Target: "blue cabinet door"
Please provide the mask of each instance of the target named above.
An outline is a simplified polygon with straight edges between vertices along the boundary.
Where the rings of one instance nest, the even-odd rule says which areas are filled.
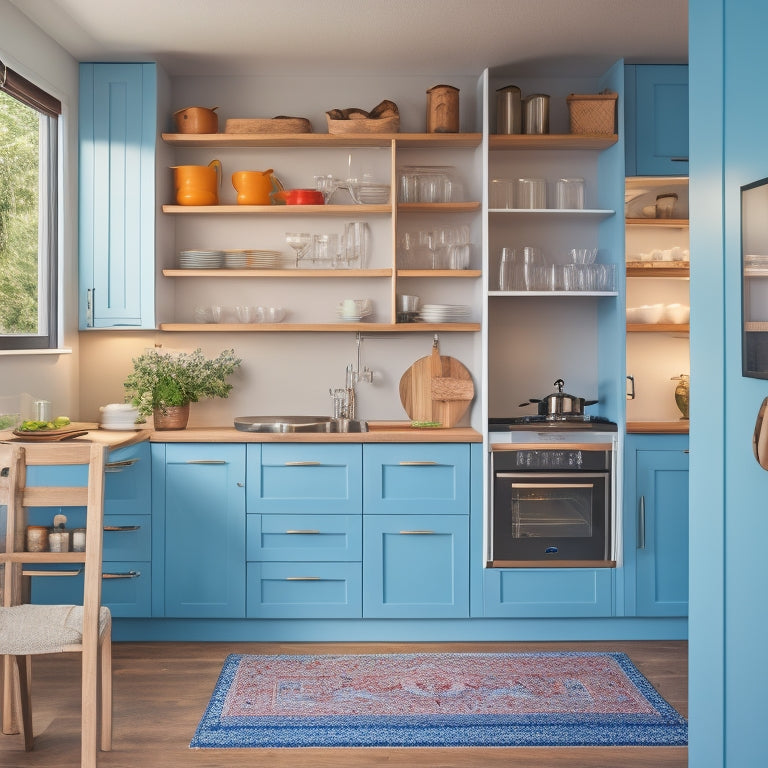
[[[639,450],[636,455],[637,523],[636,558],[636,614],[642,616],[686,616],[688,612],[688,526],[689,506],[688,483],[688,454],[686,450]]]
[[[273,514],[360,514],[362,502],[362,446],[358,444],[291,443],[287,444],[266,443],[261,446],[260,462],[256,459],[259,446],[249,446],[248,493],[248,509],[250,513]]]
[[[469,616],[469,518],[462,515],[365,515],[363,523],[363,616],[367,618],[456,618]]]
[[[688,67],[684,65],[633,65],[625,67],[626,99],[625,121],[626,125],[626,176],[687,175],[689,166],[688,161]]]
[[[364,449],[364,506],[366,514],[411,514],[468,515],[470,507],[470,444],[416,444],[365,444]]]
[[[229,444],[187,444],[166,444],[165,452],[164,477],[157,480],[163,484],[164,524],[164,615],[169,617],[228,618],[245,617],[245,552],[246,530],[245,501],[245,446]]]
[[[613,614],[613,597],[614,569],[576,568],[526,568],[504,569],[489,568],[484,571],[484,615],[490,617],[607,617]]]
[[[155,162],[155,145],[157,129],[157,65],[150,63],[84,63],[80,65],[79,168],[79,328],[154,328]]]

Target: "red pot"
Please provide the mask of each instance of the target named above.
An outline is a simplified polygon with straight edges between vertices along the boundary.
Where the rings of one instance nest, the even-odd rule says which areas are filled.
[[[283,202],[288,205],[320,205],[324,204],[324,199],[321,191],[309,189],[294,189],[290,190],[280,190],[271,194],[275,202]]]

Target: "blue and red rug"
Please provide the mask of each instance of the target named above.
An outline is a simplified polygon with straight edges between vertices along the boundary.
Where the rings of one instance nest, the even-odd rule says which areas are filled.
[[[209,704],[190,744],[191,748],[400,746],[407,747],[520,746],[666,746],[687,744],[687,722],[652,687],[625,654],[596,652],[552,653],[436,653],[345,655],[228,655]]]

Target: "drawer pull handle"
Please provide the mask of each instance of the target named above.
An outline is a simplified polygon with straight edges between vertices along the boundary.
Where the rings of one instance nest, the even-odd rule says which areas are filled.
[[[316,581],[321,580],[321,577],[315,576],[297,576],[293,577],[286,577],[285,580],[288,581]]]
[[[104,526],[103,530],[106,532],[123,532],[139,530],[141,526],[137,525],[126,525],[122,526]]]
[[[400,535],[434,535],[436,531],[430,530],[399,530]]]
[[[35,576],[67,576],[71,577],[80,575],[84,570],[81,568],[76,570],[23,570],[21,575],[30,577]]]
[[[402,461],[398,463],[401,466],[437,466],[438,463],[434,461]]]
[[[141,574],[140,572],[131,570],[127,572],[113,572],[108,573],[106,572],[102,574],[102,579],[131,579],[139,577]]]
[[[301,529],[294,530],[286,530],[285,533],[290,535],[299,534],[310,534],[315,535],[320,534],[320,530],[308,529],[305,530]]]
[[[139,461],[138,457],[133,459],[131,459],[113,462],[109,462],[105,464],[105,472],[119,472],[137,463]]]
[[[317,461],[294,461],[290,462],[285,462],[284,466],[289,467],[289,466],[293,467],[308,466],[321,466],[321,462]]]
[[[227,461],[223,460],[190,460],[185,462],[186,464],[193,465],[224,465],[228,463]]]

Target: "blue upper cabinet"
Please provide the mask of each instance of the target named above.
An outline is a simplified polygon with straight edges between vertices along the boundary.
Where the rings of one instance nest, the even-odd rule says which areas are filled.
[[[155,152],[157,117],[157,72],[155,64],[117,64],[85,63],[80,65],[79,169],[79,329],[108,328],[150,329],[155,327],[154,296],[155,206]]]
[[[688,67],[684,65],[626,65],[625,70],[625,126],[626,176],[663,176],[688,175]]]

